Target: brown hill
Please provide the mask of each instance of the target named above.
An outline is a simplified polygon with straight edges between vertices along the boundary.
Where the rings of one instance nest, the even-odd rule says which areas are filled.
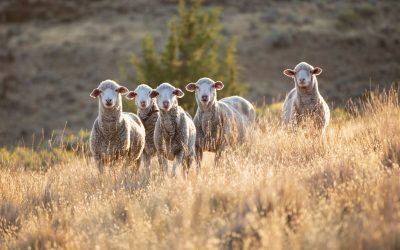
[[[127,77],[121,73],[121,67],[128,66],[128,74],[135,75],[127,63],[132,52],[140,53],[141,40],[146,33],[153,33],[158,48],[162,48],[166,35],[166,24],[169,18],[176,14],[176,1],[113,1],[52,1],[48,0],[36,1],[20,0],[16,1],[1,1],[0,6],[0,121],[0,145],[14,144],[19,138],[28,141],[33,133],[42,134],[46,137],[55,129],[62,129],[66,123],[69,130],[89,129],[97,113],[96,101],[90,99],[88,94],[100,81],[108,78],[117,80],[133,89],[136,83],[128,81]],[[400,79],[400,21],[398,1],[371,1],[361,3],[357,1],[315,1],[311,3],[299,1],[243,1],[206,1],[206,7],[218,6],[222,9],[222,32],[225,37],[236,37],[238,41],[237,53],[243,81],[250,85],[249,98],[253,101],[259,103],[282,99],[293,83],[281,73],[284,68],[291,67],[303,60],[325,69],[320,78],[321,91],[332,105],[344,104],[348,98],[358,96],[367,88],[387,85]]]

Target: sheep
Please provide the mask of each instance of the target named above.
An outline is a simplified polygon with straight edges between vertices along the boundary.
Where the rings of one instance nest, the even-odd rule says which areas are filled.
[[[330,111],[329,107],[322,96],[319,93],[317,77],[316,76],[321,74],[322,69],[318,67],[314,67],[305,62],[301,62],[293,69],[284,69],[283,74],[294,79],[295,88],[291,90],[285,99],[282,110],[282,119],[284,124],[294,127],[301,124],[306,125],[304,121],[307,118],[313,124],[308,124],[314,126],[320,131],[322,136],[325,137],[326,129],[330,120]]]
[[[195,157],[195,151],[196,129],[194,124],[189,114],[182,109],[178,104],[177,98],[181,98],[185,95],[182,90],[173,86],[168,83],[163,83],[150,93],[150,98],[157,98],[157,104],[160,109],[160,115],[156,123],[154,134],[154,141],[157,151],[159,164],[166,175],[168,172],[168,164],[167,159],[173,157],[175,158],[172,170],[172,177],[176,176],[176,170],[183,162],[185,169],[184,167],[183,172],[185,177]]]
[[[159,109],[154,98],[151,98],[150,95],[152,88],[145,84],[140,84],[134,91],[130,91],[126,96],[127,100],[131,100],[135,99],[135,103],[137,108],[137,114],[144,126],[146,134],[145,139],[145,147],[142,156],[143,164],[148,174],[150,169],[151,158],[156,155],[156,148],[154,142],[154,133],[155,125],[159,116]]]
[[[250,131],[255,125],[256,114],[253,106],[250,102],[243,98],[238,96],[230,96],[217,101],[217,91],[222,90],[225,85],[220,81],[215,81],[209,78],[201,78],[195,83],[188,83],[185,89],[190,92],[195,92],[195,96],[198,107],[194,120],[197,132],[196,137],[196,157],[198,168],[201,168],[201,163],[203,151],[208,151],[216,153],[215,158],[215,165],[220,160],[222,152],[229,147],[233,147],[239,145],[248,140]]]
[[[99,172],[102,173],[104,169],[104,164],[108,161],[114,161],[122,159],[126,160],[126,164],[134,163],[135,171],[138,165],[138,160],[144,148],[145,142],[145,130],[143,124],[135,114],[131,113],[122,112],[122,104],[121,95],[125,94],[129,91],[126,87],[122,86],[111,80],[105,80],[96,88],[91,92],[90,97],[99,99],[99,111],[98,116],[94,122],[90,136],[90,150],[96,162]]]

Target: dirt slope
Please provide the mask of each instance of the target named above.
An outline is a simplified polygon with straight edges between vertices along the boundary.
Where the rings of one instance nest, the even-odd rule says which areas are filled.
[[[100,81],[108,78],[117,80],[131,88],[135,86],[120,70],[128,65],[128,73],[134,75],[128,64],[130,55],[134,52],[140,53],[141,40],[146,33],[154,34],[157,47],[161,49],[166,36],[166,24],[169,18],[176,14],[176,1],[115,1],[111,3],[104,1],[21,1],[1,1],[0,6],[0,117],[0,145],[10,145],[22,138],[28,144],[33,133],[48,137],[54,129],[62,129],[66,124],[67,130],[90,129],[92,122],[97,114],[96,101],[89,98],[89,93]],[[260,104],[282,98],[292,86],[292,81],[281,74],[282,70],[303,60],[322,67],[324,71],[320,78],[320,89],[332,105],[343,104],[350,97],[359,96],[366,87],[379,85],[384,86],[400,79],[400,17],[398,13],[400,5],[397,1],[371,1],[367,3],[330,1],[313,3],[274,1],[253,1],[206,1],[207,7],[218,6],[222,11],[222,34],[226,37],[236,37],[238,42],[237,52],[243,81],[250,84],[249,99]]]

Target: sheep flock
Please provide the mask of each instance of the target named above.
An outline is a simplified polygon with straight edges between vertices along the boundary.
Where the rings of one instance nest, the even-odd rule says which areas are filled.
[[[216,166],[227,149],[232,149],[245,143],[251,144],[251,133],[256,127],[256,112],[254,106],[247,100],[239,96],[232,96],[217,100],[217,91],[224,89],[224,83],[205,77],[194,83],[188,83],[185,89],[189,92],[194,92],[197,105],[197,110],[194,118],[178,104],[178,98],[184,97],[184,92],[168,83],[162,83],[155,90],[145,84],[139,85],[135,90],[131,91],[111,80],[105,80],[91,92],[90,96],[99,100],[99,111],[98,116],[93,125],[90,138],[90,149],[99,171],[103,172],[105,164],[123,160],[126,167],[133,165],[133,169],[137,170],[140,165],[144,166],[146,173],[150,174],[150,162],[152,157],[157,156],[159,165],[165,175],[169,175],[168,160],[174,161],[170,176],[176,176],[176,171],[182,167],[183,176],[186,176],[193,162],[196,161],[197,173],[201,168],[202,157],[204,151],[214,152]],[[282,72],[286,75],[294,79],[295,87],[286,97],[282,110],[282,123],[292,129],[300,126],[312,127],[314,134],[324,139],[330,118],[330,111],[328,106],[318,89],[317,75],[321,74],[322,69],[301,61],[294,69],[287,69]],[[137,107],[137,114],[122,112],[122,104],[121,95],[126,95],[127,100],[134,100]]]

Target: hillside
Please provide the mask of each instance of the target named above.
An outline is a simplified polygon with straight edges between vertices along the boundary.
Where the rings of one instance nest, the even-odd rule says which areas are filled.
[[[32,144],[32,134],[36,134],[36,138],[48,138],[54,130],[62,130],[65,126],[67,131],[76,132],[81,129],[89,129],[97,113],[96,102],[87,95],[102,80],[109,78],[117,80],[133,89],[137,83],[128,79],[121,69],[126,68],[129,75],[135,76],[128,62],[132,52],[140,53],[142,37],[148,32],[155,36],[157,47],[161,48],[166,37],[166,23],[176,12],[176,1],[167,0],[137,1],[55,1],[45,0],[35,1],[21,0],[15,1],[7,0],[0,3],[0,101],[0,145],[15,145],[18,139],[28,145]],[[292,86],[292,81],[281,74],[282,70],[304,60],[325,70],[320,78],[320,89],[332,106],[343,105],[350,97],[359,96],[367,87],[386,86],[400,79],[400,18],[398,14],[400,7],[399,1],[370,1],[361,3],[357,1],[315,1],[311,3],[300,1],[222,1],[206,1],[206,7],[221,7],[222,34],[228,38],[236,36],[238,61],[241,66],[241,80],[250,86],[248,98],[258,104],[280,100]]]

